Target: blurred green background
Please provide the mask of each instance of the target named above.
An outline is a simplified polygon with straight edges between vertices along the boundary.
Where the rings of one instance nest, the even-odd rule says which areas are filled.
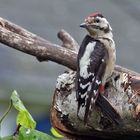
[[[109,20],[112,27],[114,35],[114,39],[116,43],[117,53],[117,64],[118,64],[136,71],[140,73],[140,64],[139,60],[140,44],[140,0],[73,0],[0,0],[0,16],[17,24],[40,36],[45,38],[55,43],[60,44],[62,43],[57,39],[57,32],[62,28],[66,30],[80,43],[85,35],[85,31],[79,28],[79,24],[83,22],[84,18],[90,13],[97,11],[102,12],[105,17]],[[49,115],[50,104],[52,99],[53,94],[56,80],[57,76],[67,69],[67,68],[51,62],[46,62],[40,63],[33,57],[28,55],[12,49],[0,44],[0,116],[2,115],[8,105],[8,102],[12,91],[15,89],[17,90],[25,104],[28,109],[38,122],[45,120],[47,126],[47,115]],[[15,125],[15,118],[16,114],[13,110],[3,123],[1,133],[2,136],[12,133]]]

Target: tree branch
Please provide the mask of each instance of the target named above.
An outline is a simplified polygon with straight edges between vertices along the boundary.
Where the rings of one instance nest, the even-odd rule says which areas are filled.
[[[69,35],[71,34],[69,34],[64,30],[62,30],[58,32],[58,37],[62,42],[63,43],[62,46],[69,49],[77,52],[79,48],[79,46],[77,42]]]
[[[64,30],[62,30],[58,33],[58,37],[62,40],[63,44],[62,46],[57,45],[32,33],[17,25],[0,17],[0,42],[8,46],[9,47],[16,49],[30,55],[37,57],[38,60],[41,61],[45,61],[49,60],[60,64],[65,66],[73,70],[76,70],[76,61],[77,53],[79,46],[77,42]],[[118,66],[117,66],[114,68],[118,71],[125,71],[135,74],[137,73],[130,70],[126,70],[125,68]]]
[[[48,43],[50,42],[46,40],[30,32],[25,29],[24,29],[21,27],[9,21],[7,21],[7,20],[0,17],[0,26],[1,26],[6,29],[12,32],[17,34],[28,38],[32,38],[41,42],[42,43],[43,42],[47,42]]]
[[[68,67],[72,69],[76,69],[76,59],[77,53],[75,52],[55,44],[51,43],[51,42],[41,38],[36,35],[29,32],[24,29],[9,22],[1,18],[0,19],[0,42],[8,46],[9,47],[13,48],[33,56],[37,57],[39,61],[43,61],[50,60]]]

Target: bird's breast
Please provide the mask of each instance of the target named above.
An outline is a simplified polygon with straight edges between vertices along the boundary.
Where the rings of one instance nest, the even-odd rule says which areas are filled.
[[[106,68],[105,73],[103,80],[103,83],[105,83],[108,78],[112,75],[115,65],[116,61],[116,54],[115,43],[112,41],[107,41],[107,40],[103,42],[108,52],[108,60],[106,64]]]

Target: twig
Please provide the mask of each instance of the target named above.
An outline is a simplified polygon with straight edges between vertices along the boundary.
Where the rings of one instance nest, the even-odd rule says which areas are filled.
[[[77,52],[79,48],[79,47],[78,43],[73,39],[75,38],[72,38],[70,34],[69,34],[64,30],[62,30],[58,32],[58,37],[62,42],[63,43],[62,46],[69,49]]]

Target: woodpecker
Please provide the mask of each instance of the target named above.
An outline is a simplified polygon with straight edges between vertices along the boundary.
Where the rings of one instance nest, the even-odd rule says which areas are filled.
[[[115,44],[113,38],[112,29],[109,23],[105,17],[102,14],[98,13],[91,13],[85,20],[85,22],[80,25],[80,27],[85,28],[88,32],[88,33],[85,37],[81,45],[78,53],[77,62],[77,66],[76,87],[76,96],[78,104],[77,112],[77,116],[81,107],[85,107],[84,122],[87,123],[88,119],[89,116],[94,109],[95,105],[98,105],[101,109],[104,114],[113,122],[118,123],[118,119],[120,119],[120,116],[103,95],[104,93],[104,89],[106,81],[110,78],[114,69],[116,58],[116,53]]]

